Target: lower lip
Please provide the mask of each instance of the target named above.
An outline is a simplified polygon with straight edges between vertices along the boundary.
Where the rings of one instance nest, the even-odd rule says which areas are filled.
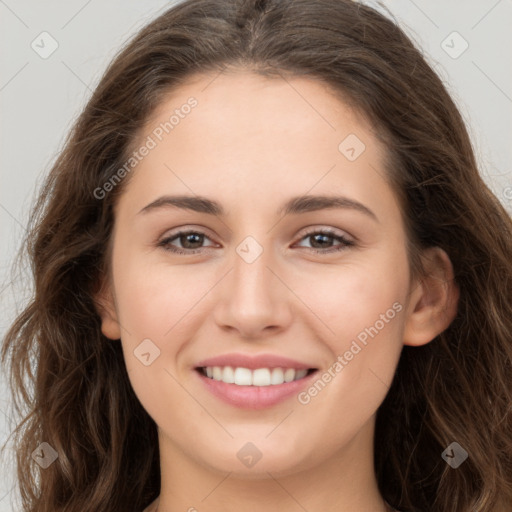
[[[318,371],[315,371],[301,379],[287,383],[277,385],[263,386],[242,386],[234,384],[230,384],[212,379],[203,375],[201,372],[196,370],[196,372],[208,390],[214,395],[223,401],[233,406],[246,409],[261,409],[273,406],[300,392],[311,380]]]

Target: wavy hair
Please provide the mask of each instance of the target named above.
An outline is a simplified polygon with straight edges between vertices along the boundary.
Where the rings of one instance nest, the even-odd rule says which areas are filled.
[[[430,512],[495,512],[499,503],[512,507],[512,219],[481,178],[467,129],[442,81],[398,24],[373,8],[348,0],[187,0],[176,4],[138,32],[114,58],[73,126],[42,187],[31,212],[27,235],[17,257],[28,257],[35,288],[32,295],[7,332],[2,342],[1,361],[8,369],[15,410],[20,419],[13,432],[19,488],[24,512],[139,512],[159,495],[160,479],[157,427],[136,397],[129,382],[120,343],[106,339],[100,330],[100,320],[93,298],[101,278],[108,270],[114,204],[129,180],[125,178],[100,201],[92,192],[112,178],[126,160],[142,126],[169,91],[197,72],[219,73],[231,69],[248,70],[269,78],[308,77],[323,82],[370,122],[387,149],[386,175],[399,199],[408,238],[408,254],[414,276],[423,274],[419,256],[424,248],[436,246],[448,252],[460,293],[457,315],[449,327],[431,342],[421,347],[404,346],[390,390],[377,412],[374,460],[379,490],[388,502],[400,510]],[[455,440],[470,454],[461,466],[452,470],[440,455]],[[58,460],[43,470],[30,456],[43,441],[58,451]]]

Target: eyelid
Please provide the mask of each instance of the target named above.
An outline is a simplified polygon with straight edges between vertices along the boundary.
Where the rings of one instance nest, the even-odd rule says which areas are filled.
[[[186,225],[182,226],[179,226],[175,228],[165,230],[163,234],[158,237],[159,241],[175,237],[181,234],[191,232],[205,235],[207,237],[213,241],[215,238],[212,231],[207,228],[203,226],[193,225]]]
[[[312,226],[307,226],[301,230],[297,236],[298,240],[299,241],[306,236],[311,234],[315,234],[319,232],[324,232],[334,236],[341,236],[349,239],[355,242],[358,239],[344,230],[323,225],[310,225]],[[202,234],[206,236],[213,241],[215,237],[211,235],[211,231],[203,226],[187,225],[186,226],[182,226],[165,231],[163,235],[159,236],[158,240],[163,240],[176,237],[181,234],[191,232]]]
[[[312,225],[313,226],[306,227],[304,231],[300,233],[300,239],[301,239],[308,235],[313,234],[320,232],[324,232],[330,235],[343,237],[350,240],[355,242],[357,239],[346,231],[336,228],[328,226]]]
[[[156,245],[172,253],[184,255],[192,255],[200,253],[211,252],[216,243],[214,238],[209,235],[209,230],[201,226],[197,228],[192,225],[177,227],[168,234],[164,234],[159,240]],[[326,255],[332,253],[338,253],[349,247],[353,247],[357,245],[357,239],[344,231],[328,226],[312,225],[307,227],[298,235],[294,245],[301,242],[309,236],[316,235],[325,235],[335,239],[339,242],[339,245],[322,249],[304,247],[316,254],[321,254]],[[211,241],[213,245],[206,246],[194,249],[185,249],[177,247],[169,248],[171,242],[183,235],[198,234]]]

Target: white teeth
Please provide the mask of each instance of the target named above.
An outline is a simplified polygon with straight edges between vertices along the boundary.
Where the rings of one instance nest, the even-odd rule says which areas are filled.
[[[271,385],[281,384],[284,383],[284,374],[282,369],[280,368],[276,368],[272,370],[271,379]]]
[[[234,374],[234,383],[238,385],[252,385],[252,374],[251,370],[244,368],[240,368],[240,367],[235,369]]]
[[[252,385],[257,386],[267,386],[271,385],[271,374],[269,369],[265,368],[260,368],[262,369],[257,369],[253,371],[252,381]]]
[[[261,368],[253,370],[241,367],[234,368],[229,366],[223,367],[216,366],[214,367],[207,367],[203,370],[209,378],[231,384],[246,386],[256,386],[260,387],[264,386],[277,385],[294,381],[305,377],[309,373],[307,369],[296,370],[292,368],[283,369],[281,368]]]
[[[290,368],[288,369],[286,369],[284,373],[284,381],[286,382],[290,382],[294,380],[295,374],[295,370]]]
[[[227,366],[226,368],[225,366],[222,372],[222,381],[228,383],[234,383],[235,381],[234,372],[232,367]]]

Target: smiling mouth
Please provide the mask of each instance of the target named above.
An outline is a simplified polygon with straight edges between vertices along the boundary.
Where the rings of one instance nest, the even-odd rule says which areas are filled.
[[[203,376],[217,381],[240,386],[254,386],[258,387],[279,385],[303,379],[318,370],[315,368],[305,369],[283,368],[264,368],[250,369],[242,367],[220,366],[211,366],[207,367],[199,367],[195,369]]]

